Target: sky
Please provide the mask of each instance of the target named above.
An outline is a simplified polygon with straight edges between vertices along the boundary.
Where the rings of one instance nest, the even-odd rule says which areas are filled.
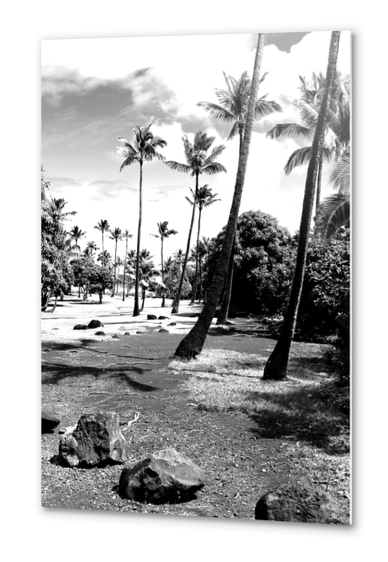
[[[93,227],[102,219],[107,219],[112,229],[118,227],[133,234],[129,249],[135,248],[138,217],[139,166],[135,164],[120,171],[123,158],[117,151],[119,137],[133,140],[132,126],[152,124],[151,131],[166,140],[167,146],[161,150],[166,159],[185,163],[182,139],[184,134],[192,141],[196,131],[204,131],[215,137],[214,146],[222,144],[226,147],[219,159],[228,172],[200,178],[200,185],[207,184],[221,200],[203,211],[201,236],[215,237],[227,221],[232,200],[238,161],[238,140],[227,141],[231,126],[215,119],[196,105],[200,101],[217,101],[214,90],[225,86],[223,73],[238,78],[244,70],[252,74],[257,36],[250,34],[219,34],[213,35],[163,36],[102,39],[59,39],[41,41],[42,112],[42,165],[51,184],[50,195],[68,201],[66,210],[78,212],[66,224],[67,231],[76,225],[87,233],[80,246],[94,240],[101,248],[101,234]],[[260,87],[259,96],[267,94],[267,99],[277,101],[284,109],[255,123],[240,211],[261,210],[274,216],[293,233],[299,228],[307,166],[299,168],[286,177],[283,168],[292,152],[307,143],[300,139],[270,139],[265,135],[276,123],[299,121],[293,101],[298,98],[299,75],[309,77],[313,71],[326,73],[330,32],[266,33],[261,72],[269,72]],[[143,215],[141,247],[149,249],[158,265],[160,252],[159,241],[150,235],[157,233],[157,223],[164,221],[179,233],[165,241],[165,257],[181,249],[185,250],[192,209],[185,198],[194,186],[194,177],[171,170],[160,161],[145,162],[143,173]],[[350,33],[342,31],[337,69],[345,74],[350,74]],[[329,184],[330,166],[326,165],[323,176],[323,198],[333,192]],[[114,241],[107,239],[104,247],[113,255]],[[124,242],[120,242],[118,254],[124,256]]]

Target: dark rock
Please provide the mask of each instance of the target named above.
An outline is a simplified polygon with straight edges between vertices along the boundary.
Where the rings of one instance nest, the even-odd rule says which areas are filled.
[[[56,411],[44,405],[41,412],[41,429],[42,433],[52,433],[59,424],[60,423],[60,419]]]
[[[172,322],[167,325],[169,326],[176,326],[177,325],[176,322]]]
[[[153,314],[148,314],[147,316],[147,320],[156,320],[157,318],[157,316]]]
[[[255,512],[255,520],[262,520],[299,522],[322,523],[339,523],[337,515],[339,515],[338,506],[330,495],[326,493],[307,486],[298,486],[291,484],[285,484],[274,489],[270,490],[260,498],[256,505]]]
[[[165,316],[160,316],[159,315],[158,320],[166,320],[170,318],[166,316]]]
[[[125,462],[129,457],[129,446],[120,429],[119,418],[118,414],[114,412],[92,414],[82,415],[75,427],[70,428],[61,436],[59,444],[59,462],[67,466],[74,467],[91,467],[109,464],[119,464]]]
[[[100,336],[104,336],[106,335],[105,332],[101,331],[97,331],[95,334],[95,335]]]
[[[88,328],[93,329],[99,328],[100,327],[104,327],[104,325],[98,320],[92,319],[88,325]]]
[[[201,469],[189,459],[172,448],[169,448],[155,453],[125,468],[121,473],[118,490],[119,495],[123,498],[152,504],[173,503],[193,499],[195,492],[201,489],[205,484],[204,475]]]
[[[112,339],[119,339],[119,336],[116,334],[112,334]]]
[[[143,331],[136,331],[136,334],[142,334],[145,332]]]
[[[161,328],[157,331],[160,333],[169,333],[169,330],[168,330],[164,328]]]
[[[129,337],[130,333],[129,332],[125,332],[124,335],[127,336],[128,335]]]
[[[75,325],[73,329],[76,330],[84,330],[88,329],[88,326],[84,324],[79,324]]]

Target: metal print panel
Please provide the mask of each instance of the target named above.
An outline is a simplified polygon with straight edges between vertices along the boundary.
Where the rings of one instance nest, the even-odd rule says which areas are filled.
[[[42,41],[42,51],[41,298],[42,316],[42,506],[237,519],[350,525],[350,192],[351,43],[348,31],[217,35]]]

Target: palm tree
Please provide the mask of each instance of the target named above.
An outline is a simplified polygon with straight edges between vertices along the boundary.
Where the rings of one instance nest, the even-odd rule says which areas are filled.
[[[116,280],[117,256],[117,249],[118,241],[122,239],[122,233],[121,229],[116,227],[114,230],[109,231],[111,235],[109,238],[115,241],[115,245],[114,264],[114,276]],[[112,296],[114,296],[116,289],[115,284],[113,288],[113,292]]]
[[[163,283],[164,281],[164,259],[163,255],[164,245],[164,240],[168,238],[172,235],[179,233],[173,229],[168,229],[168,221],[163,222],[157,222],[158,230],[158,235],[152,234],[152,236],[161,240],[161,275]],[[162,302],[161,307],[165,307],[165,290],[163,290]]]
[[[99,249],[94,241],[88,241],[85,248],[84,253],[87,256],[93,259],[94,257],[95,252]]]
[[[78,226],[74,226],[70,232],[69,235],[70,233],[71,240],[74,240],[75,244],[73,247],[77,250],[77,253],[80,252],[80,246],[78,245],[78,241],[86,235],[86,232],[81,230]]]
[[[111,257],[112,257],[108,251],[106,250],[105,249],[102,253],[101,251],[97,258],[97,262],[101,262],[102,267],[105,267],[110,269],[111,271]]]
[[[142,194],[143,166],[144,162],[151,161],[155,158],[164,161],[164,156],[157,151],[157,148],[163,148],[168,144],[165,140],[152,134],[150,130],[151,124],[145,127],[141,127],[137,126],[133,128],[134,134],[134,141],[132,145],[125,139],[119,136],[118,140],[124,144],[124,148],[118,148],[118,150],[125,158],[120,167],[120,173],[124,167],[132,165],[134,163],[139,163],[140,167],[139,192],[139,219],[138,224],[137,247],[136,276],[135,283],[135,295],[133,316],[137,316],[140,314],[139,309],[139,267],[140,249],[141,235],[142,213]]]
[[[202,240],[199,240],[196,248],[191,249],[191,260],[195,262],[198,261],[198,284],[197,288],[198,302],[201,302],[202,292],[202,272],[203,264],[207,256],[209,251],[209,247],[210,239],[202,236]]]
[[[342,155],[333,170],[330,179],[330,183],[339,191],[335,194],[324,199],[320,206],[316,226],[318,232],[327,238],[332,237],[340,227],[349,225],[350,221],[350,145],[348,152]]]
[[[297,258],[290,298],[279,338],[265,366],[263,380],[284,380],[287,376],[289,355],[295,329],[303,284],[312,212],[321,151],[324,145],[326,121],[332,87],[335,78],[340,36],[340,32],[334,31],[331,35],[326,81],[326,85],[315,130],[307,174],[299,235]]]
[[[124,262],[123,281],[123,291],[122,300],[125,301],[125,292],[126,272],[126,262],[128,251],[128,239],[132,237],[132,233],[131,235],[127,229],[125,229],[123,235],[123,239],[124,237],[126,241],[125,254]]]
[[[259,77],[264,44],[264,35],[259,33],[249,100],[243,141],[240,154],[233,199],[221,253],[217,263],[209,292],[201,313],[195,325],[180,343],[174,354],[179,357],[190,359],[198,355],[202,349],[211,323],[214,316],[227,271],[236,230],[237,222],[247,166],[250,143],[255,115],[255,105],[259,84]]]
[[[104,244],[104,234],[109,231],[110,226],[107,220],[101,219],[100,221],[94,228],[100,231],[102,236],[102,253],[103,257],[105,255]],[[102,261],[102,266],[105,267],[105,263],[106,262]]]
[[[216,89],[215,92],[219,103],[205,102],[200,102],[197,104],[215,117],[225,122],[233,123],[232,127],[227,140],[232,140],[238,133],[239,137],[239,154],[241,152],[251,87],[251,80],[245,70],[238,80],[224,73],[224,77],[226,84],[226,89]],[[224,297],[218,319],[217,323],[222,324],[227,320],[229,308],[233,278],[235,241],[234,241],[226,279]],[[282,108],[277,102],[266,99],[266,94],[255,101],[254,119],[259,120],[275,112],[281,112]],[[259,82],[259,86],[263,81],[268,73],[264,73]]]
[[[160,276],[160,271],[156,269],[152,260],[152,256],[148,250],[143,249],[140,254],[139,265],[140,282],[139,282],[142,289],[142,302],[141,311],[145,310],[144,309],[146,294],[146,290],[151,282],[164,286],[162,281],[157,278]]]
[[[199,267],[198,259],[199,257],[199,244],[202,212],[204,208],[205,208],[220,200],[216,198],[218,194],[216,192],[214,195],[212,191],[207,184],[198,189],[196,204],[198,208],[198,223],[197,236],[195,258],[195,278],[193,291],[192,295],[191,304],[195,302],[197,292]],[[193,205],[195,200],[195,193],[191,190],[193,197],[192,201],[190,198],[186,197],[189,203]]]
[[[327,116],[324,143],[321,151],[317,177],[316,196],[316,210],[318,211],[320,203],[321,184],[323,161],[330,162],[339,158],[346,151],[350,138],[350,119],[348,81],[338,74],[335,79],[335,83]],[[313,74],[309,86],[304,77],[299,76],[300,84],[301,99],[295,102],[295,106],[298,110],[301,118],[301,123],[288,123],[278,124],[266,134],[269,138],[274,139],[284,136],[284,137],[313,139],[324,91],[325,79],[322,74]],[[312,153],[312,146],[307,146],[295,150],[289,158],[283,171],[288,175],[297,167],[308,164]]]
[[[221,172],[226,172],[226,168],[216,160],[226,147],[221,145],[214,147],[209,155],[207,154],[216,138],[209,136],[204,132],[196,132],[193,144],[188,139],[186,135],[182,138],[184,146],[184,151],[186,159],[186,164],[179,163],[174,161],[167,161],[166,165],[172,169],[184,173],[188,173],[195,178],[195,185],[194,200],[197,200],[199,185],[199,175],[203,173],[211,175]],[[192,215],[189,230],[185,260],[183,265],[182,272],[177,294],[175,298],[172,313],[178,313],[187,261],[189,256],[191,238],[195,215],[196,205],[193,205]]]

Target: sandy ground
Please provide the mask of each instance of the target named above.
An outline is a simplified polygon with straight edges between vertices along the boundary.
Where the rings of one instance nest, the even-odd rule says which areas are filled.
[[[89,302],[85,302],[75,295],[65,297],[64,301],[59,301],[54,313],[46,312],[42,313],[41,326],[41,336],[42,342],[74,342],[83,340],[86,335],[89,340],[102,341],[111,339],[113,334],[122,335],[127,332],[131,335],[139,335],[136,333],[157,332],[162,328],[166,329],[172,334],[183,335],[187,333],[195,323],[197,316],[201,310],[201,306],[190,306],[188,301],[181,301],[178,314],[171,315],[171,299],[166,299],[166,308],[161,308],[162,299],[146,298],[144,311],[137,317],[133,317],[133,300],[131,296],[123,302],[121,296],[112,297],[108,294],[103,296],[103,303],[99,305],[97,296],[93,296]],[[94,319],[99,320],[105,327],[89,330],[74,330],[75,324],[87,324]],[[147,314],[169,317],[165,320],[147,320]],[[97,331],[104,331],[105,336],[95,336]],[[175,322],[176,326],[170,326],[171,322]]]

